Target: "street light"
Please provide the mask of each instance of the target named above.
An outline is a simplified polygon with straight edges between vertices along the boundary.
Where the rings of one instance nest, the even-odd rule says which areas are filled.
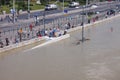
[[[43,20],[44,32],[44,37],[45,35],[45,9],[43,15]]]
[[[15,0],[13,0],[13,10],[12,8],[13,16],[13,23],[15,23]]]
[[[84,37],[84,19],[85,21],[84,16],[84,8],[86,7],[83,6],[82,10],[83,8],[82,12],[83,10],[82,19],[82,25],[81,23],[82,27],[82,39],[79,41],[83,42],[87,40],[91,40]]]
[[[63,1],[63,14],[64,12],[64,0]]]
[[[28,20],[30,17],[30,0],[28,0]]]
[[[86,9],[88,5],[88,0],[86,0]],[[86,16],[87,18],[87,14],[88,14],[86,10]]]
[[[88,4],[88,0],[86,0],[86,7]]]
[[[81,41],[84,42],[84,38],[85,40],[84,35],[84,13],[82,16],[82,37]],[[84,5],[83,7],[83,14],[84,12]]]

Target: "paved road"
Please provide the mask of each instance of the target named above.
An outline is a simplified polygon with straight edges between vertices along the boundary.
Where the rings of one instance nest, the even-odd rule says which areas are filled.
[[[43,13],[45,12],[41,11],[35,11],[37,12],[32,12],[31,15],[32,15],[31,19],[27,20],[23,20],[26,19],[27,15],[25,12],[25,14],[21,14],[19,18],[17,19],[21,19],[17,21],[20,21],[14,24],[10,23],[7,24],[5,23],[0,24],[0,28],[2,28],[2,30],[6,30],[6,31],[11,29],[9,28],[13,28],[16,29],[21,27],[19,26],[24,27],[26,27],[21,25],[22,24],[28,25],[25,23],[29,23],[34,22],[33,16],[36,14],[38,15],[41,20],[43,17]],[[47,11],[46,14],[46,18],[45,16],[46,21],[45,19],[46,23],[49,23],[54,20],[58,18],[64,17],[66,16],[61,15],[62,10],[61,12],[61,10],[57,10],[53,11]],[[116,4],[119,4],[117,3],[113,3],[115,4],[111,4],[105,5],[106,4],[102,5],[98,5],[101,7],[91,10],[94,12],[98,11],[102,12],[105,11],[110,8],[108,5],[111,5],[111,8],[115,7]],[[68,12],[73,13],[74,12],[75,13],[77,14],[74,14],[75,15],[78,14],[80,14],[81,8],[81,7],[77,9],[73,8],[74,9],[68,8],[67,7],[68,11]],[[73,14],[69,14],[71,15],[71,17],[72,15],[73,17]],[[44,23],[42,21],[39,23]],[[89,12],[89,9],[88,10]],[[54,14],[55,13],[57,14]]]
[[[39,10],[35,11],[31,11],[31,16],[32,19],[33,17],[32,16],[36,16],[35,15],[39,16],[43,16],[44,11],[42,10]],[[100,6],[109,5],[114,5],[119,3],[117,2],[103,2],[99,3],[95,3]],[[17,18],[20,19],[27,19],[28,18],[28,14],[26,13],[22,14]],[[46,14],[60,13],[63,11],[59,9],[58,10],[48,11],[50,12]],[[78,8],[64,8],[69,11],[81,9],[83,7],[81,6]],[[89,6],[89,5],[88,4],[88,6]]]
[[[114,19],[97,24],[85,29],[85,36],[86,38],[90,38],[90,40],[80,44],[81,45],[76,45],[77,41],[81,38],[81,31],[79,30],[71,33],[71,37],[65,40],[49,45],[31,50],[30,51],[31,47],[29,50],[23,50],[26,48],[20,48],[22,49],[12,51],[0,56],[0,80],[119,80],[120,78],[119,73],[120,75],[120,63],[119,65],[120,59],[120,34],[120,29],[119,25],[120,17],[116,17],[118,18]]]

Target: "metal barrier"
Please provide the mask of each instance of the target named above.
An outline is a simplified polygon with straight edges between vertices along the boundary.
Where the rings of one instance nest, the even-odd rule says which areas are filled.
[[[56,29],[59,28],[59,29],[65,31],[63,30],[68,29],[79,26],[80,24],[81,26],[82,20],[82,15],[78,14],[80,15],[73,15],[75,16],[68,15],[64,17],[54,19],[50,21],[46,24],[44,24],[43,23],[41,20],[37,26],[36,23],[37,22],[33,22],[24,24],[19,24],[18,26],[20,27],[12,29],[5,31],[0,31],[0,46],[1,48],[5,46],[6,46],[7,43],[10,45],[11,44],[13,44],[28,40],[34,38],[38,37],[39,36],[43,36],[46,34],[43,32],[50,32],[51,28],[53,30],[55,27]],[[84,17],[85,15],[84,19],[85,18],[84,22],[85,24],[92,23],[97,20],[100,20],[105,19],[106,13],[104,13],[106,12],[102,13],[91,16],[90,21],[89,23],[88,20],[89,19],[85,14]],[[42,30],[44,29],[44,25],[45,25],[45,29],[47,30]],[[6,40],[6,38],[8,38],[8,43]],[[40,35],[37,34],[39,33]]]

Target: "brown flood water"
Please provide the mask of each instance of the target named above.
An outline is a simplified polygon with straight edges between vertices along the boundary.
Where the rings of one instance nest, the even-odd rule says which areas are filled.
[[[110,21],[97,24],[90,27],[85,30],[85,37],[90,39],[90,40],[83,43],[80,43],[80,45],[76,45],[77,41],[81,38],[81,31],[71,32],[71,37],[65,40],[52,44],[42,47],[31,50],[25,50],[9,52],[12,54],[2,55],[0,58],[0,80],[120,80],[120,63],[119,65],[120,59],[120,18],[117,18]]]

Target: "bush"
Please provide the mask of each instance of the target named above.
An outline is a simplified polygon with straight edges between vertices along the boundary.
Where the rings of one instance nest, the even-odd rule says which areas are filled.
[[[33,6],[33,4],[30,4],[30,6]]]

